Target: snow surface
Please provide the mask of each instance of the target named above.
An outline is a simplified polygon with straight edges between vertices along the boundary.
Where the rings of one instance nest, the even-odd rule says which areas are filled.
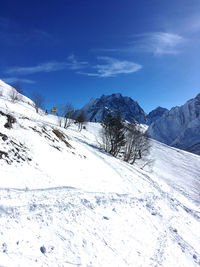
[[[200,157],[184,151],[170,147],[156,141],[152,141],[151,157],[154,161],[151,170],[142,170],[137,166],[132,166],[101,151],[98,147],[100,125],[96,123],[88,123],[85,130],[78,132],[76,124],[66,130],[58,126],[58,118],[51,115],[37,114],[32,106],[27,102],[20,102],[14,103],[5,97],[0,97],[0,112],[13,115],[17,120],[12,129],[4,128],[7,119],[5,115],[0,115],[0,151],[7,152],[8,157],[3,154],[0,158],[0,266],[84,266],[91,267],[101,266],[105,267],[142,266],[178,266],[182,267],[200,266]],[[60,139],[55,133],[55,129],[63,133]],[[7,140],[3,141],[3,137],[7,136]]]

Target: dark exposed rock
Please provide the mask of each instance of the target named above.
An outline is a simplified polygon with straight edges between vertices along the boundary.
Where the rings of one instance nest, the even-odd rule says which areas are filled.
[[[8,139],[8,137],[4,134],[0,133],[0,138],[1,136],[3,141],[9,140]]]
[[[40,250],[44,255],[46,253],[46,249],[43,245],[41,248],[40,246]]]
[[[7,117],[7,121],[4,126],[6,128],[11,129],[12,128],[12,124],[16,122],[16,118],[13,116],[9,114],[3,113],[5,112],[0,111],[0,115]]]
[[[140,122],[141,123],[145,123],[146,121],[146,115],[142,108],[139,105],[139,104],[129,97],[125,97],[118,93],[118,94],[107,95],[109,96],[102,95],[100,98],[95,99],[91,99],[89,103],[84,106],[81,110],[84,111],[85,116],[87,121],[90,121],[91,118],[93,122],[94,121],[100,122],[102,121],[106,118],[108,113],[113,113],[111,114],[116,115],[119,111],[123,120],[126,120],[131,122],[136,121]],[[80,111],[76,111],[76,114],[78,114],[82,111],[78,110]]]

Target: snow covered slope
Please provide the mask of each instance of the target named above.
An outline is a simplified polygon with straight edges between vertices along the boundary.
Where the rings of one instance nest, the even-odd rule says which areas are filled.
[[[162,117],[150,125],[148,130],[148,134],[153,138],[159,141],[178,148],[184,149],[190,152],[200,155],[200,93],[195,98],[188,101],[183,105],[179,107],[174,107],[169,111],[164,113]]]
[[[4,99],[9,100],[13,102],[17,102],[14,100],[18,98],[20,99],[20,102],[26,103],[30,105],[33,105],[33,101],[28,98],[25,96],[17,92],[16,89],[2,81],[1,79],[0,81],[0,97]]]
[[[21,102],[13,102],[0,97],[0,231],[1,242],[0,247],[0,266],[82,266],[86,267],[161,266],[177,266],[184,267],[200,265],[200,197],[199,193],[200,183],[200,157],[168,146],[152,140],[152,147],[151,158],[155,159],[151,172],[130,165],[99,150],[97,144],[99,130],[101,126],[97,123],[88,123],[85,130],[78,132],[75,125],[66,130],[58,126],[57,118],[53,116],[36,114],[32,106]],[[16,118],[10,129],[4,126],[10,117]]]

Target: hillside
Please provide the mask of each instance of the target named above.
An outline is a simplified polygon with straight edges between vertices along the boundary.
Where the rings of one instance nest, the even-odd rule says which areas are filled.
[[[78,132],[76,124],[66,130],[58,126],[58,121],[56,117],[51,115],[37,114],[32,106],[26,102],[18,102],[14,103],[4,96],[0,98],[0,216],[1,234],[0,265],[5,266],[94,266],[110,267],[139,266],[200,266],[200,197],[199,193],[200,183],[200,157],[152,140],[151,158],[155,161],[151,169],[142,170],[137,166],[132,166],[101,151],[98,147],[100,124],[96,123],[88,123],[85,130]],[[5,127],[9,115],[17,119],[12,124],[11,130]]]

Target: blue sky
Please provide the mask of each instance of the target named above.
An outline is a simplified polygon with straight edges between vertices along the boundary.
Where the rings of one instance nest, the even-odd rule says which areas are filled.
[[[0,18],[0,78],[9,83],[20,83],[26,95],[30,97],[34,93],[41,93],[45,98],[46,107],[49,109],[53,106],[70,102],[77,108],[81,107],[93,97],[99,97],[103,94],[121,93],[136,100],[147,113],[158,106],[162,106],[168,108],[185,103],[189,99],[195,97],[200,91],[200,0],[170,0],[166,1],[156,0],[114,0],[46,0],[40,1],[36,0],[22,1],[1,1]]]

